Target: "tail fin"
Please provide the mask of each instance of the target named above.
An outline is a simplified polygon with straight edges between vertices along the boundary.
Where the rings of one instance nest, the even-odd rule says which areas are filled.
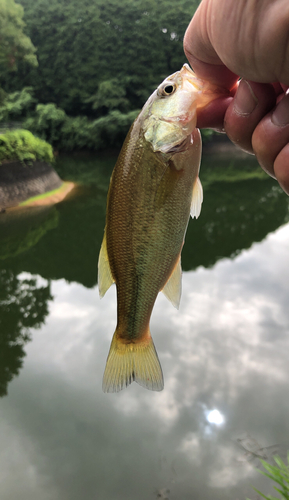
[[[142,386],[150,390],[161,391],[164,387],[162,370],[151,336],[143,342],[125,344],[116,338],[116,332],[113,338],[108,356],[105,370],[103,378],[103,392],[118,392],[130,384],[135,381]]]

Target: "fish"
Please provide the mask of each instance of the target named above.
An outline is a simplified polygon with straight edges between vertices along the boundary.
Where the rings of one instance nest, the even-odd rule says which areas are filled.
[[[201,156],[201,137],[196,125],[198,110],[220,95],[219,90],[213,85],[198,79],[188,64],[184,64],[181,70],[167,77],[151,95],[129,130],[111,177],[107,198],[106,223],[98,263],[98,278],[99,292],[101,299],[114,282],[117,290],[117,324],[107,359],[102,386],[104,392],[118,392],[134,381],[149,390],[161,391],[164,386],[162,370],[149,328],[150,317],[158,294],[161,290],[175,307],[179,307],[181,292],[181,252],[190,215],[194,218],[199,216],[203,199],[202,185],[199,179],[199,171]]]

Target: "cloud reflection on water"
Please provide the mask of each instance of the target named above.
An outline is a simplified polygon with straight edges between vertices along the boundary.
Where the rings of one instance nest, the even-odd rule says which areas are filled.
[[[238,451],[231,438],[236,430],[246,430],[266,446],[283,441],[288,434],[289,386],[289,328],[288,285],[289,225],[286,225],[234,259],[222,259],[211,269],[199,268],[183,275],[183,291],[180,311],[174,310],[169,302],[160,294],[153,313],[151,330],[164,371],[165,387],[163,393],[152,393],[135,384],[118,394],[102,394],[101,381],[110,342],[116,324],[116,301],[113,287],[100,302],[97,288],[90,290],[76,283],[69,284],[62,280],[51,282],[51,292],[54,297],[46,323],[25,348],[27,354],[23,373],[9,385],[10,397],[1,402],[1,434],[0,467],[2,471],[1,499],[8,500],[10,489],[24,500],[40,498],[58,500],[79,500],[84,487],[88,498],[112,499],[143,500],[156,497],[155,491],[170,488],[170,499],[233,499],[250,497],[253,469],[247,462],[241,466],[237,461]],[[221,427],[208,420],[208,411],[218,410],[225,420]],[[12,480],[13,473],[19,480],[19,488]],[[254,484],[261,484],[262,478],[254,478]],[[158,465],[161,456],[163,465]]]

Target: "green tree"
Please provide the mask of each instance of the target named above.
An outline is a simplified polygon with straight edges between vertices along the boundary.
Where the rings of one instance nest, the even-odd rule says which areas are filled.
[[[24,61],[19,62],[18,71],[2,73],[3,89],[10,93],[0,108],[10,118],[25,119],[23,126],[60,149],[101,148],[120,145],[134,117],[158,84],[167,76],[180,68],[185,61],[182,44],[183,35],[197,5],[198,0],[179,0],[177,4],[167,0],[123,0],[120,5],[119,0],[68,0],[20,0],[24,8],[26,31],[37,48],[39,66],[32,68]],[[23,87],[28,88],[31,95],[39,103],[33,111],[29,99],[27,94],[20,93]]]
[[[103,109],[107,111],[110,111],[114,109],[127,110],[129,106],[129,102],[126,96],[126,81],[122,82],[120,78],[112,78],[112,79],[100,82],[97,92],[85,101],[92,104],[92,109],[99,110]]]
[[[171,73],[179,69],[185,60],[182,44],[183,35],[198,3],[197,0],[180,0],[176,3],[166,0],[123,0],[120,5],[119,0],[84,0],[80,2],[76,0],[49,0],[20,0],[24,8],[27,32],[38,51],[39,68],[29,69],[25,63],[20,64],[18,74],[5,74],[5,87],[6,91],[19,90],[24,86],[33,86],[38,100],[43,103],[54,103],[71,115],[85,114],[95,118],[107,114],[110,109],[117,109],[122,112],[141,108],[145,101],[161,80]],[[101,99],[104,95],[106,101],[109,90],[114,101],[100,106]]]
[[[23,30],[25,26],[23,19],[23,15],[24,11],[22,6],[14,2],[14,0],[0,0],[0,67],[3,68],[16,69],[19,61],[24,61],[33,66],[37,66],[37,59],[35,55],[36,50],[29,37],[24,34]]]

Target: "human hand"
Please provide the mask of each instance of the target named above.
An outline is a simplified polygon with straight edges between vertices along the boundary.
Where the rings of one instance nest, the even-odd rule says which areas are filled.
[[[259,163],[267,173],[277,179],[284,191],[289,195],[289,94],[285,94],[289,86],[289,4],[288,0],[220,0],[202,0],[186,32],[184,40],[184,50],[191,65],[198,77],[231,90],[232,97],[221,97],[211,103],[198,114],[198,126],[225,130],[230,139],[241,148],[256,155]],[[240,76],[242,79],[238,87],[237,83]]]

